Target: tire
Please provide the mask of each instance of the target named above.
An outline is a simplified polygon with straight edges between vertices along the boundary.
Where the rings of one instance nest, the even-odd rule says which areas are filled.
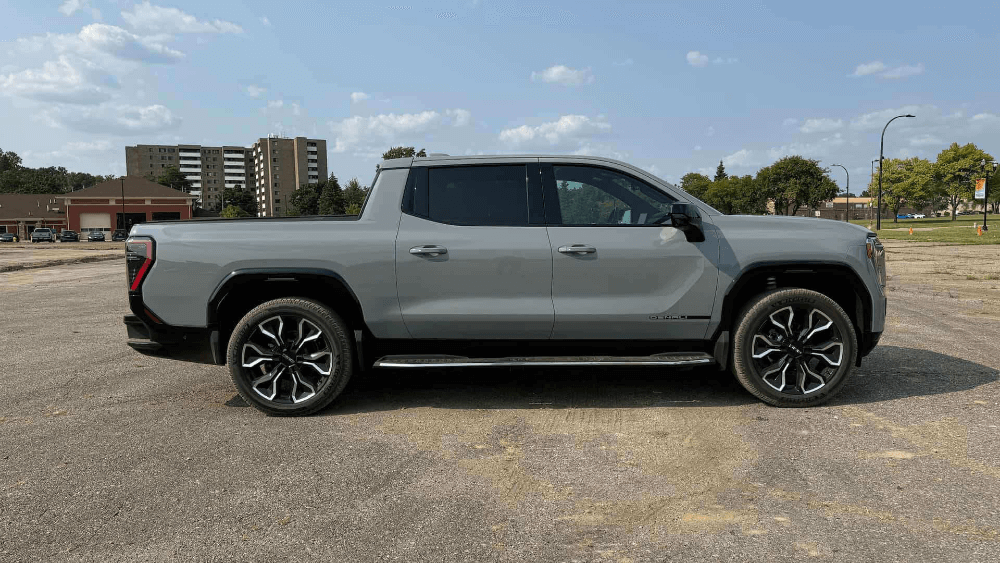
[[[768,404],[781,407],[808,407],[820,405],[835,396],[844,385],[853,369],[857,354],[857,337],[851,318],[835,301],[820,293],[810,290],[794,288],[776,290],[759,295],[743,311],[738,319],[733,344],[733,371],[740,383],[747,391]]]
[[[334,312],[322,304],[302,298],[284,298],[266,302],[248,312],[236,326],[229,341],[227,356],[230,374],[239,393],[246,402],[266,414],[276,416],[302,416],[314,413],[329,405],[345,388],[353,372],[353,344],[347,324]]]

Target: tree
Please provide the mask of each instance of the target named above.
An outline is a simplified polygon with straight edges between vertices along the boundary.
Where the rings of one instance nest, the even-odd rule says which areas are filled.
[[[763,194],[774,203],[775,213],[781,215],[794,215],[804,204],[814,209],[823,201],[830,201],[839,191],[838,185],[828,177],[829,170],[820,167],[817,160],[807,159],[797,155],[784,157],[773,164],[758,171],[756,179]]]
[[[338,180],[335,175],[331,173],[327,182],[322,182],[321,194],[318,203],[318,213],[321,215],[332,215],[343,214],[345,210],[344,196]]]
[[[250,217],[251,215],[246,211],[242,208],[236,205],[229,205],[223,209],[220,214],[220,217],[227,218],[235,218]]]
[[[291,195],[288,199],[289,205],[287,209],[286,215],[291,216],[303,216],[318,215],[319,211],[318,207],[320,194],[317,184],[303,184],[296,190]]]
[[[350,180],[344,188],[343,193],[345,208],[345,213],[353,215],[359,214],[362,208],[365,200],[371,188],[362,186],[356,177]]]
[[[729,176],[725,171],[725,168],[722,160],[721,159],[717,168],[715,176],[712,181],[717,181],[725,179]]]
[[[717,181],[712,182],[705,196],[705,201],[717,209],[727,214],[761,214],[766,212],[767,206],[767,198],[759,184],[752,176],[747,175],[742,177],[735,176],[723,178]]]
[[[223,192],[223,203],[227,204],[227,209],[234,206],[240,209],[249,216],[256,216],[258,212],[257,200],[252,190],[240,187],[235,187],[231,188],[225,188]]]
[[[702,174],[691,172],[683,176],[680,181],[680,188],[698,199],[704,199],[704,195],[710,187],[712,182],[708,177]]]
[[[416,157],[426,157],[427,155],[423,148],[419,151],[415,151],[415,147],[412,146],[408,147],[401,147],[391,147],[390,149],[383,153],[382,158],[385,160],[397,158]]]
[[[980,177],[982,170],[981,162],[984,158],[988,162],[994,159],[991,156],[978,148],[975,144],[971,143],[961,146],[953,142],[949,147],[939,153],[933,167],[933,178],[947,198],[951,213],[952,220],[956,220],[956,211],[960,201],[973,198],[975,179]]]
[[[159,177],[155,180],[158,184],[185,192],[189,193],[193,187],[191,182],[186,178],[184,173],[180,172],[177,167],[167,167]]]

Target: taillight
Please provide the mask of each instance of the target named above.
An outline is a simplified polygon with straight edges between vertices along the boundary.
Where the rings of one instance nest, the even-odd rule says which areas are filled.
[[[127,277],[130,291],[137,291],[153,262],[154,258],[154,245],[152,239],[144,238],[130,238],[126,244],[126,255]]]

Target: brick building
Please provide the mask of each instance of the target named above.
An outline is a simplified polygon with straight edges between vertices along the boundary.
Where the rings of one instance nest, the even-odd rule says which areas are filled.
[[[80,232],[96,229],[107,231],[119,228],[130,229],[133,224],[156,220],[192,219],[193,209],[197,196],[160,185],[141,177],[126,176],[123,180],[114,180],[98,184],[90,188],[56,196],[63,199],[67,228]],[[123,217],[122,194],[124,189],[124,215]]]
[[[66,228],[66,219],[62,194],[0,194],[0,233],[10,232],[16,234],[21,240],[27,240],[34,228],[51,228],[57,232]]]
[[[272,136],[258,139],[248,150],[249,155],[248,160],[254,182],[249,185],[254,189],[258,204],[258,216],[283,216],[287,208],[287,198],[303,184],[314,184],[328,177],[326,141],[321,139],[308,139],[304,137],[289,138]]]

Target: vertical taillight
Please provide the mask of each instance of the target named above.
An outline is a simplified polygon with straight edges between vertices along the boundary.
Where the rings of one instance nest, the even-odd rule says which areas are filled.
[[[127,277],[130,291],[137,291],[154,260],[154,249],[153,240],[146,238],[131,238],[126,241],[126,255]]]

